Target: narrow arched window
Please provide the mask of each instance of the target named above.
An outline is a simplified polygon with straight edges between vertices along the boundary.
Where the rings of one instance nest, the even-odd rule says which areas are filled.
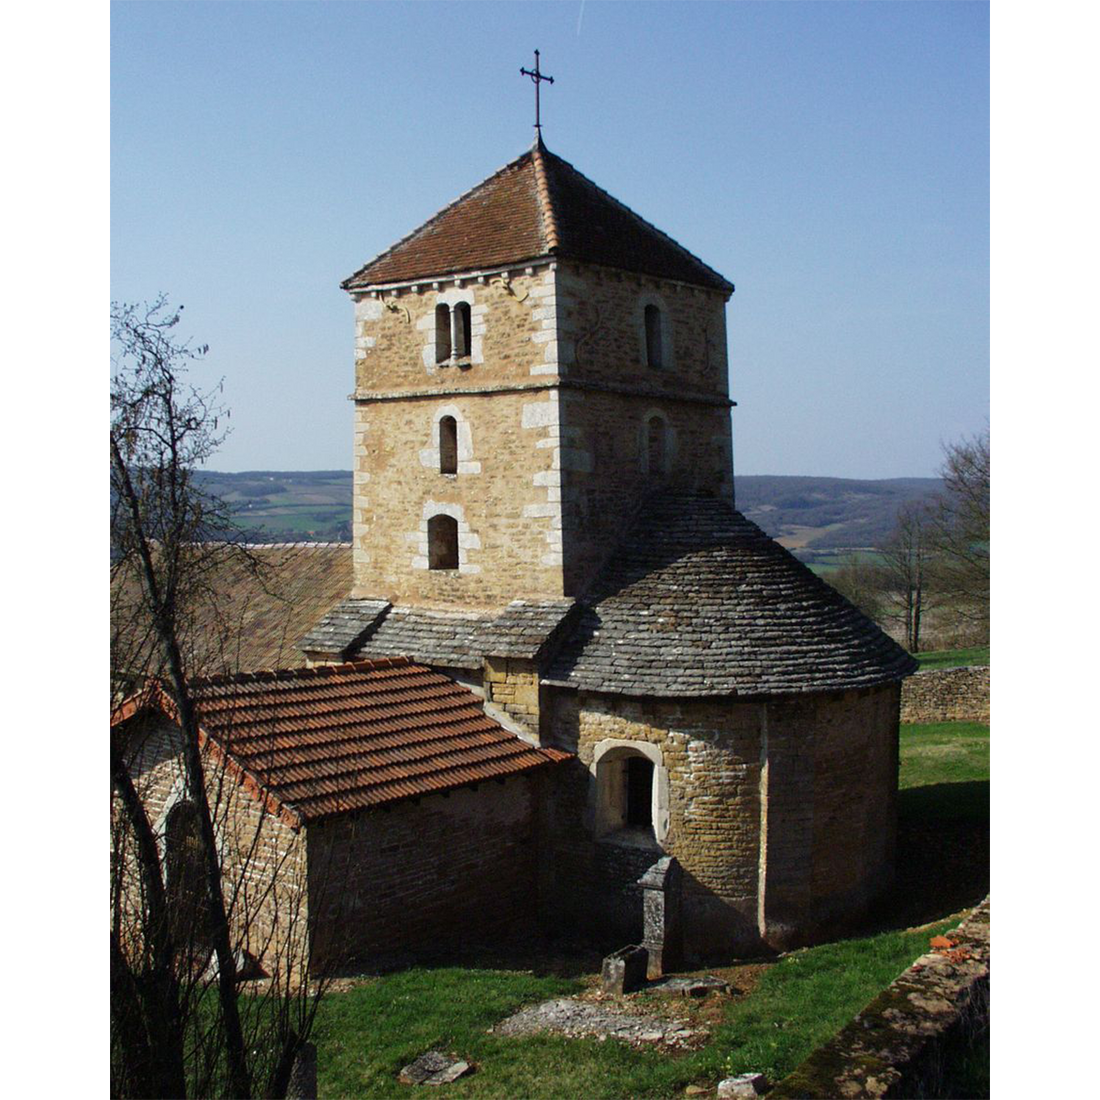
[[[449,306],[440,303],[435,310],[435,358],[437,363],[443,363],[451,358],[451,319]]]
[[[457,423],[455,417],[447,415],[441,418],[439,422],[439,446],[440,472],[444,474],[456,474],[458,461],[457,448]]]
[[[647,430],[647,466],[649,474],[653,477],[662,476],[666,471],[666,427],[664,421],[658,416],[653,416],[648,419]]]
[[[458,533],[457,519],[446,515],[437,515],[430,518],[427,525],[429,569],[450,570],[457,570],[459,566]]]
[[[662,318],[660,309],[655,305],[646,305],[644,313],[647,363],[652,368],[660,368],[664,366]]]
[[[470,305],[465,302],[459,302],[454,308],[452,313],[453,321],[453,342],[455,358],[468,358],[471,353],[471,314]]]

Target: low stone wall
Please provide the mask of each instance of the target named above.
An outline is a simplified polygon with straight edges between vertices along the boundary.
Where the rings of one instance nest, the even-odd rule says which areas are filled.
[[[768,1100],[831,1098],[905,1097],[951,1095],[942,1091],[945,1047],[988,1026],[990,963],[989,931],[990,907],[988,896],[946,939],[947,943],[922,956],[832,1039],[816,1051],[768,1093]]]
[[[901,696],[901,722],[906,723],[926,723],[956,721],[989,722],[990,708],[990,666],[964,666],[918,672],[903,681]]]

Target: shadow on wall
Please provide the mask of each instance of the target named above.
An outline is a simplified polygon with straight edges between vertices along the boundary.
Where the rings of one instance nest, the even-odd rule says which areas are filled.
[[[990,785],[988,780],[935,784],[898,791],[897,877],[894,887],[871,914],[874,928],[904,928],[930,922],[978,904],[989,892],[989,811]]]

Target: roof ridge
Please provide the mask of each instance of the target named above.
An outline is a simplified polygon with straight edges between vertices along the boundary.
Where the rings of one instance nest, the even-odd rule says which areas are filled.
[[[554,251],[560,247],[560,239],[555,212],[550,194],[549,183],[543,158],[543,153],[548,151],[543,144],[540,136],[531,151],[536,180],[536,193],[542,224],[545,246],[548,251]]]
[[[285,669],[266,669],[193,678],[187,682],[191,689],[229,686],[235,684],[262,683],[333,676],[355,672],[380,671],[391,667],[411,666],[415,663],[403,655],[390,657],[364,658],[337,664],[327,664]]]
[[[350,541],[346,542],[332,541],[292,541],[290,542],[246,543],[236,543],[232,544],[249,550],[260,549],[287,549],[310,548],[351,548],[354,544]]]
[[[370,268],[421,234],[436,223],[452,209],[510,169],[516,167],[525,159],[533,156],[534,149],[528,149],[518,157],[510,161],[439,209],[424,222],[372,258],[340,283],[341,289],[350,290],[351,284]]]
[[[568,161],[543,146],[542,152],[556,160],[573,172],[583,183],[595,190],[599,195],[608,200],[691,260],[699,265],[732,291],[735,289],[733,284],[708,264],[666,233],[598,185]]]

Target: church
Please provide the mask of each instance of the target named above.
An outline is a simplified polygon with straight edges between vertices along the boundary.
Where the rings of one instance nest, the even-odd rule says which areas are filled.
[[[644,877],[670,856],[682,872],[677,922],[686,958],[728,957],[811,942],[850,925],[893,879],[900,683],[916,662],[822,580],[735,510],[726,333],[731,282],[549,150],[542,138],[342,282],[355,310],[353,545],[320,549],[297,614],[309,613],[293,658],[194,683],[203,736],[238,780],[234,809],[273,834],[271,849],[305,876],[313,959],[371,957],[537,928],[580,935],[610,951],[642,939]],[[141,771],[167,851],[183,826],[170,708],[149,694],[119,709],[114,721],[143,724]],[[258,902],[256,942],[278,935]]]

